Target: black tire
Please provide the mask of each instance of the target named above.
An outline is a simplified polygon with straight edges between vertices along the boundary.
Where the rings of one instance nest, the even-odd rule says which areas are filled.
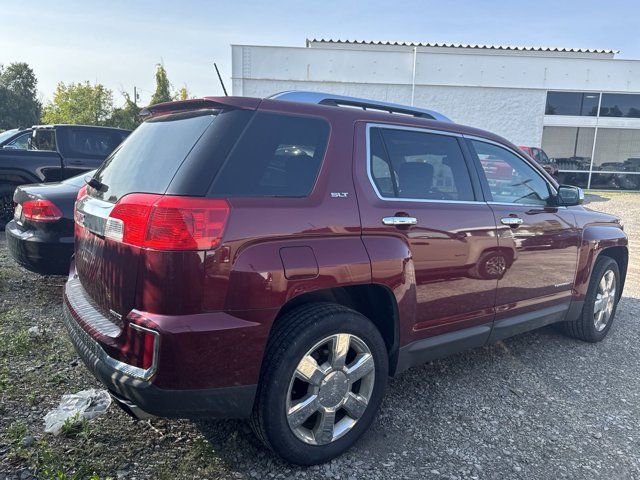
[[[563,322],[560,326],[563,332],[570,336],[584,341],[593,343],[598,342],[604,339],[613,324],[618,302],[620,297],[620,278],[619,267],[616,261],[609,257],[601,255],[596,261],[592,273],[582,312],[576,320],[572,321]],[[612,311],[606,324],[602,330],[597,329],[594,321],[595,303],[598,292],[598,287],[600,282],[604,276],[609,270],[613,272],[615,280],[615,299]]]
[[[10,184],[0,184],[0,228],[3,230],[7,223],[12,220],[14,214],[13,197],[16,185]]]
[[[369,427],[373,420],[382,400],[388,377],[388,358],[385,344],[377,328],[366,317],[348,308],[333,303],[314,303],[297,307],[280,319],[272,334],[267,346],[251,422],[252,427],[257,436],[266,446],[288,462],[300,465],[313,465],[329,461],[349,449]],[[313,445],[306,443],[295,435],[287,420],[286,409],[290,383],[298,364],[309,350],[329,336],[343,333],[354,335],[365,343],[373,357],[374,365],[374,380],[371,395],[365,410],[353,426],[347,433],[325,445]]]

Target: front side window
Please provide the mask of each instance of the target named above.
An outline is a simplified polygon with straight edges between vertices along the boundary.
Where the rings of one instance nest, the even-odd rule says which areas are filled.
[[[476,152],[488,183],[493,202],[535,205],[546,205],[550,195],[548,184],[541,175],[523,159],[506,149],[496,145],[476,140],[471,141]]]
[[[544,151],[543,150],[539,150],[539,162],[543,164],[551,163],[548,157]]]
[[[474,197],[470,176],[461,150],[456,137],[452,136],[398,129],[370,128],[370,171],[374,182],[381,196],[387,198],[398,198],[436,200],[473,201]]]
[[[6,144],[3,148],[14,149],[23,149],[25,150],[29,148],[29,141],[31,137],[31,132],[27,132],[19,136],[10,142]]]

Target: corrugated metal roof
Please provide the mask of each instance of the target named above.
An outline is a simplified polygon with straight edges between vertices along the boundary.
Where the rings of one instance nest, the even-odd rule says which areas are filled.
[[[367,45],[400,46],[421,47],[433,47],[456,48],[519,51],[560,52],[581,53],[618,54],[619,50],[603,49],[573,48],[561,47],[531,46],[509,45],[493,45],[473,44],[451,43],[427,42],[380,41],[356,40],[326,39],[322,38],[320,39],[307,39],[306,43],[308,47],[310,43],[323,43],[344,44]]]

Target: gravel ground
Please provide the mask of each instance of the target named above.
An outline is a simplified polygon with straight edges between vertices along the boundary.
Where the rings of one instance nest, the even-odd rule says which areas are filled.
[[[63,277],[43,278],[20,269],[9,259],[4,238],[0,234],[0,478],[169,478],[173,479],[204,478],[429,478],[440,479],[485,478],[640,478],[640,334],[635,322],[640,311],[640,236],[640,194],[602,194],[589,197],[590,207],[622,216],[631,241],[632,263],[615,324],[606,340],[594,345],[568,339],[549,327],[412,369],[390,382],[381,412],[371,429],[348,454],[325,465],[305,469],[291,467],[272,457],[254,439],[245,422],[219,421],[202,422],[157,420],[136,423],[112,405],[106,415],[58,438],[43,433],[43,416],[60,401],[61,394],[99,386],[79,362],[62,328],[60,300]],[[38,336],[27,333],[33,325],[43,330]]]

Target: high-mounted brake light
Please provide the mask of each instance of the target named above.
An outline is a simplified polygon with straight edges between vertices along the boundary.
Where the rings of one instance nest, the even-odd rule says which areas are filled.
[[[62,218],[62,213],[58,207],[54,203],[49,200],[43,199],[38,199],[34,200],[25,201],[22,205],[22,214],[24,219],[37,222],[54,222]]]
[[[105,236],[113,240],[136,246],[160,250],[210,250],[219,245],[229,214],[229,205],[225,200],[188,197],[166,196],[151,194],[130,194],[120,199],[111,212],[106,224]]]

